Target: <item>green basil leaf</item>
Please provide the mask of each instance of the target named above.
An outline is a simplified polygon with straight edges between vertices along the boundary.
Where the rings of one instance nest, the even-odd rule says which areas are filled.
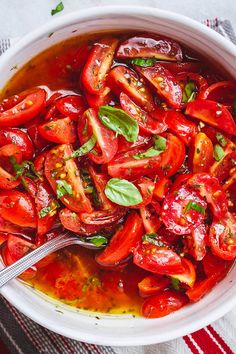
[[[224,150],[219,144],[215,144],[217,145],[214,145],[214,149],[213,156],[216,161],[220,161],[225,155]]]
[[[137,139],[139,131],[139,128],[137,122],[124,111],[121,109],[116,108],[108,106],[101,106],[98,111],[98,115],[101,120],[103,124],[118,134],[123,135],[127,141],[131,142],[135,142]]]
[[[172,288],[178,291],[180,290],[180,282],[177,278],[171,277],[170,276],[171,280],[171,284]]]
[[[155,245],[160,247],[164,247],[165,245],[162,241],[158,240],[158,235],[156,233],[152,233],[150,234],[146,234],[142,236],[142,240]]]
[[[186,84],[183,91],[182,102],[186,103],[191,102],[195,99],[197,94],[197,90],[195,82],[193,80],[189,80]]]
[[[9,158],[14,170],[15,174],[15,175],[11,180],[13,181],[24,174],[28,177],[31,178],[37,178],[35,177],[41,178],[41,177],[36,171],[34,165],[35,164],[31,161],[26,160],[21,163],[23,164],[18,164],[14,156],[10,156],[10,158]]]
[[[155,149],[161,151],[165,151],[166,149],[166,141],[168,140],[163,137],[159,135],[154,135],[153,139],[154,143]]]
[[[131,64],[132,64],[143,67],[151,67],[155,65],[156,61],[156,59],[154,58],[146,58],[148,59],[142,58],[134,58],[131,60]]]
[[[59,12],[61,12],[64,8],[63,2],[60,2],[56,7],[56,8],[51,10],[51,14],[52,16],[58,13]]]
[[[56,187],[57,197],[60,198],[67,194],[71,195],[73,194],[72,192],[72,188],[70,184],[69,184],[64,180],[57,180],[56,183]]]
[[[135,185],[127,180],[123,179],[115,178],[111,178],[107,183],[105,189],[105,193],[108,199],[115,203],[119,205],[126,206],[131,206],[136,205],[142,202],[142,197],[139,191]]]
[[[227,144],[227,140],[221,133],[217,132],[216,134],[216,138],[219,143],[222,147],[225,147]]]
[[[159,151],[157,150],[153,147],[150,148],[143,153],[139,153],[135,155],[132,156],[133,158],[137,160],[141,159],[155,156],[159,155],[162,151]]]
[[[66,161],[72,158],[75,158],[83,156],[90,152],[94,147],[96,143],[97,140],[94,134],[93,134],[91,138],[84,144],[78,149],[73,152],[69,157],[65,158],[65,162]]]
[[[49,213],[54,211],[55,210],[60,207],[60,204],[56,201],[58,200],[53,200],[50,204],[49,206],[43,208],[38,212],[39,218],[42,218],[49,214]]]
[[[88,242],[93,244],[98,247],[102,246],[107,244],[108,242],[107,238],[101,235],[94,235],[96,236],[88,237],[86,238],[86,242],[87,240]]]
[[[190,210],[194,210],[203,214],[205,213],[205,209],[200,205],[197,203],[193,201],[189,201],[185,209],[184,213],[186,213]]]

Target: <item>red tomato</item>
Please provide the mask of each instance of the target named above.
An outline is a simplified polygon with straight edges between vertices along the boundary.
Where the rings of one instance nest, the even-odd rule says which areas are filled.
[[[214,220],[210,228],[209,239],[210,244],[212,252],[219,257],[226,260],[231,260],[235,259],[236,255],[236,215],[228,212],[222,219],[218,220]]]
[[[232,108],[236,95],[236,83],[233,81],[221,81],[213,84],[204,90],[199,94],[199,98],[201,99],[205,99],[213,101],[218,101],[216,102],[220,103],[228,108]]]
[[[109,211],[108,210],[100,211],[95,211],[91,213],[80,213],[79,217],[82,222],[89,225],[100,225],[105,227],[107,225],[117,222],[125,215],[126,211],[125,209],[121,208],[116,208]]]
[[[155,184],[155,187],[153,192],[153,196],[158,200],[162,200],[166,195],[168,193],[171,182],[169,178],[165,177],[160,178]]]
[[[184,306],[188,303],[187,297],[185,295],[173,290],[164,290],[158,294],[150,297],[144,301],[141,311],[143,316],[147,318],[160,318],[168,315],[173,312],[178,310]]]
[[[195,73],[199,73],[201,70],[202,63],[198,62],[188,61],[190,62],[168,62],[160,61],[161,65],[163,66],[171,72],[174,76],[180,73],[186,72]]]
[[[34,163],[35,170],[38,174],[43,175],[44,171],[44,167],[45,161],[48,151],[44,151],[35,158]]]
[[[189,145],[194,136],[198,133],[198,129],[196,124],[185,118],[185,117],[182,113],[175,111],[168,111],[167,113],[166,111],[165,121],[171,131],[175,134],[187,145]]]
[[[173,192],[179,189],[180,187],[181,186],[185,184],[192,175],[191,173],[184,173],[186,174],[181,174],[177,175],[171,188],[171,192]]]
[[[198,173],[191,176],[187,183],[190,187],[199,192],[202,198],[204,198],[210,205],[213,215],[219,219],[223,218],[226,213],[228,209],[228,205],[226,196],[224,191],[218,180],[214,177],[209,174],[205,173]]]
[[[145,206],[150,203],[152,199],[153,193],[155,187],[155,183],[150,179],[145,177],[141,177],[134,183],[135,185],[139,190],[143,199],[142,202],[132,207],[132,206],[129,208],[140,208]]]
[[[88,109],[84,114],[81,121],[78,125],[78,133],[79,139],[81,144],[85,144],[92,135],[93,133],[96,137],[96,144],[93,150],[89,152],[88,156],[91,160],[97,164],[104,164],[109,162],[115,155],[117,151],[118,147],[118,141],[115,132],[111,131],[110,129],[103,125],[96,112],[94,109]]]
[[[115,50],[118,44],[118,40],[114,38],[107,37],[94,44],[92,49],[87,60],[82,73],[82,82],[84,86],[90,93],[99,95],[105,87],[105,83],[107,75],[111,67]]]
[[[236,187],[234,186],[236,182],[236,168],[233,168],[230,172],[230,176],[224,183],[223,188],[225,191],[231,188],[231,187],[234,188]]]
[[[138,284],[139,291],[141,296],[146,296],[153,295],[157,293],[161,290],[167,288],[170,283],[170,279],[159,275],[151,275],[147,276],[140,282]]]
[[[45,139],[40,135],[39,130],[39,125],[40,125],[44,123],[44,121],[41,117],[37,117],[35,118],[26,124],[25,125],[27,129],[27,131],[36,149],[39,150],[43,149],[50,145],[49,141]]]
[[[141,81],[136,72],[124,66],[117,66],[111,70],[107,78],[107,84],[118,97],[122,91],[129,96],[135,103],[143,108],[149,112],[153,110],[154,106],[153,97],[151,92],[147,86]]]
[[[182,264],[184,269],[182,273],[180,274],[172,274],[172,277],[179,280],[181,282],[188,285],[189,287],[193,287],[196,280],[196,272],[194,267],[191,261],[185,258],[182,258]]]
[[[129,256],[132,250],[137,244],[140,240],[144,232],[141,217],[133,210],[129,215],[126,221],[122,227],[114,234],[108,246],[100,254],[96,256],[96,260],[100,265],[109,267],[114,266],[118,264]]]
[[[98,110],[100,106],[110,105],[108,104],[115,100],[113,100],[113,96],[109,87],[105,87],[102,92],[99,95],[95,95],[90,93],[86,91],[85,94],[86,99],[88,103],[89,107],[93,108],[97,110]]]
[[[232,262],[224,260],[215,255],[210,252],[208,252],[204,258],[202,264],[203,262],[203,265],[204,271],[207,277],[209,277],[214,274],[218,272],[222,272],[224,273],[232,264]]]
[[[124,152],[126,152],[133,149],[138,148],[140,149],[145,147],[146,148],[152,147],[151,146],[153,141],[152,137],[141,132],[140,131],[137,139],[136,142],[132,143],[133,142],[129,142],[121,135],[118,136],[118,149],[119,153]]]
[[[84,236],[89,236],[98,232],[103,228],[103,226],[93,225],[86,224],[82,223],[78,215],[74,212],[66,208],[60,211],[59,216],[61,222],[64,228],[74,232],[79,235]]]
[[[133,251],[133,262],[139,267],[156,274],[161,274],[168,275],[175,274],[183,272],[183,267],[181,259],[179,255],[166,244],[164,242],[157,240],[160,246],[146,241],[140,242],[137,247]]]
[[[0,249],[1,251],[1,247],[3,243],[7,240],[7,234],[0,232]]]
[[[0,159],[1,157],[0,166],[0,178],[0,188],[2,189],[6,189],[8,190],[16,188],[20,183],[20,179],[14,180],[14,176],[9,160],[10,157],[15,157],[17,163],[21,163],[22,161],[22,153],[20,149],[17,145],[12,144],[8,144],[1,147],[0,148]],[[9,173],[7,169],[9,167],[10,172]]]
[[[27,133],[19,129],[15,128],[4,128],[0,130],[0,146],[6,145],[11,143],[17,145],[20,149],[22,153],[22,156],[23,160],[29,160],[33,158],[34,152],[34,148],[32,142],[29,137]]]
[[[145,68],[141,67],[135,66],[135,70],[139,73],[154,86],[156,90],[158,95],[166,101],[169,106],[176,108],[180,108],[182,100],[182,91],[174,76],[164,67],[161,64],[157,63],[154,66]]]
[[[205,224],[200,224],[200,225],[193,229],[191,235],[186,236],[186,239],[188,247],[188,251],[197,261],[201,261],[204,257],[206,253],[206,247],[208,236],[206,230]]]
[[[145,230],[147,234],[156,233],[158,229],[159,229],[161,225],[160,216],[160,211],[161,211],[159,203],[155,201],[153,201],[153,202],[147,205],[140,208],[140,212]],[[158,212],[158,206],[160,210]]]
[[[37,88],[27,95],[22,101],[18,103],[12,108],[1,113],[0,114],[0,127],[15,127],[23,124],[35,117],[44,107],[45,105],[46,94],[44,90],[39,88]]]
[[[121,43],[117,51],[116,56],[123,59],[132,58],[154,58],[163,60],[174,61],[182,61],[182,49],[178,43],[171,39],[152,34],[142,34],[131,38]]]
[[[195,173],[202,172],[208,172],[211,165],[212,165],[213,161],[213,145],[211,141],[207,136],[205,133],[199,132],[193,139],[189,149],[188,162],[189,165],[191,170]]]
[[[38,128],[39,132],[43,138],[52,142],[59,143],[74,143],[76,140],[76,132],[74,122],[68,117],[64,118],[58,119],[54,119],[39,126]]]
[[[208,87],[208,83],[206,79],[202,76],[196,73],[188,72],[182,72],[176,75],[176,79],[182,88],[184,93],[184,90],[187,83],[193,83],[195,87],[194,91],[195,95],[197,95],[199,98],[199,94]],[[191,101],[197,97],[194,96],[191,100],[191,95],[190,97]],[[185,103],[190,102],[188,101],[186,102],[182,102]]]
[[[186,186],[181,186],[180,188],[166,196],[163,203],[162,208],[162,219],[167,229],[176,234],[183,235],[191,232],[195,228],[202,224],[204,220],[205,211],[207,204],[204,199],[200,197],[197,193]],[[203,212],[198,211],[192,208],[188,209],[191,202],[196,204]]]
[[[130,151],[124,154],[120,154],[115,157],[108,165],[108,173],[113,177],[123,178],[130,179],[134,179],[146,175],[154,174],[161,176],[165,175],[168,176],[175,174],[184,161],[185,153],[185,148],[183,143],[175,136],[171,134],[167,134],[166,150],[160,154],[156,156],[148,158],[144,158],[137,160],[133,158],[134,155],[141,152],[142,153],[146,151],[140,150],[136,150]]]
[[[120,97],[120,101],[122,109],[130,116],[136,120],[141,130],[146,133],[155,134],[159,134],[167,130],[167,124],[163,121],[159,121],[156,119],[152,117],[151,113],[146,112],[132,101],[124,92],[121,92]]]
[[[71,155],[73,151],[72,147],[68,144],[64,144],[62,145],[58,145],[48,152],[45,161],[45,175],[55,193],[57,193],[57,189],[59,189],[60,183],[66,183],[67,187],[71,190],[71,195],[68,191],[64,190],[65,194],[64,196],[60,197],[60,199],[70,210],[80,212],[92,212],[92,208],[91,204],[89,200],[85,194],[80,176],[79,170],[76,164],[74,159],[70,159],[66,161],[65,159]]]
[[[20,192],[11,190],[12,191],[0,191],[0,216],[4,219],[13,223],[20,226],[27,227],[31,227],[36,228],[36,213],[35,206],[31,200],[31,198],[25,193]]]
[[[234,168],[235,167],[236,155],[236,146],[231,141],[226,147],[224,150],[224,154],[223,158],[218,161],[215,161],[211,167],[210,166],[209,172],[221,182],[226,179]]]
[[[194,101],[189,103],[188,102],[185,114],[205,122],[214,127],[216,127],[225,132],[231,134],[236,135],[236,125],[232,116],[230,112],[223,106],[219,103],[209,100],[202,100],[198,99]]]
[[[76,121],[80,118],[86,109],[86,105],[84,100],[82,96],[80,95],[70,95],[58,99],[57,101],[56,99],[55,105],[59,112],[65,116],[67,116]]]

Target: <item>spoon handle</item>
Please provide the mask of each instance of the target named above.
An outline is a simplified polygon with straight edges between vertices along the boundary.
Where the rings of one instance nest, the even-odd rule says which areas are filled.
[[[80,243],[78,238],[72,236],[68,236],[66,232],[47,242],[26,255],[11,265],[6,267],[0,271],[0,289],[4,285],[9,281],[15,278],[49,254],[58,250],[61,248],[68,246],[74,243],[78,244]]]

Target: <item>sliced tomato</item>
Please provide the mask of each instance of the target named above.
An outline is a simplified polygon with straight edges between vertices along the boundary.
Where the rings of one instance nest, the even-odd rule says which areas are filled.
[[[182,49],[178,43],[171,39],[156,35],[152,34],[145,34],[147,33],[135,36],[121,43],[117,51],[116,56],[123,59],[134,58],[154,58],[162,60],[175,61],[182,61]]]
[[[192,93],[195,94],[191,97],[186,97],[187,101],[183,102],[182,101],[183,105],[194,100],[197,97],[199,97],[200,93],[208,87],[208,83],[206,79],[202,76],[196,73],[190,72],[183,72],[176,75],[176,79],[183,91],[183,99],[186,85],[189,83],[193,84],[194,85],[194,89]],[[188,100],[189,98],[189,102]]]
[[[219,103],[209,100],[203,100],[197,99],[192,102],[188,103],[186,109],[184,113],[192,117],[200,120],[227,133],[231,134],[236,135],[236,125],[232,116],[230,112],[224,106]]]
[[[155,187],[155,183],[150,179],[146,177],[142,177],[135,181],[135,185],[139,190],[142,197],[142,202],[132,207],[132,206],[129,208],[139,208],[144,207],[150,203],[152,199],[153,193]]]
[[[99,95],[91,94],[90,92],[86,91],[85,92],[85,96],[88,103],[89,107],[93,108],[97,110],[101,106],[109,105],[110,103],[114,102],[113,96],[109,87],[106,86],[103,90]]]
[[[141,130],[146,133],[155,134],[159,134],[167,130],[168,127],[164,120],[160,121],[156,120],[158,119],[153,118],[152,113],[148,113],[146,112],[132,101],[124,92],[121,92],[120,97],[120,101],[122,109],[130,116],[134,118],[137,122]],[[165,112],[163,110],[163,116]]]
[[[205,99],[213,101],[216,101],[227,107],[232,109],[235,100],[236,94],[236,83],[233,81],[222,81],[214,83],[208,87],[199,94],[199,98],[201,99]]]
[[[8,238],[7,234],[0,231],[0,249],[1,251],[1,246],[5,241],[6,243],[7,238]]]
[[[204,219],[205,211],[207,204],[203,198],[198,195],[195,191],[184,185],[178,189],[168,194],[165,198],[162,207],[162,214],[161,212],[162,219],[167,229],[176,234],[182,235],[190,233],[192,230],[202,224]],[[200,211],[188,207],[193,203],[197,206]]]
[[[210,244],[212,252],[219,257],[226,260],[232,260],[236,258],[236,215],[228,212],[224,217],[219,220],[214,220],[210,228],[209,239]]]
[[[152,146],[153,141],[152,136],[146,134],[140,131],[136,141],[137,142],[131,143],[133,142],[129,142],[121,135],[118,136],[118,149],[119,153],[124,152],[126,152],[132,150],[136,148],[142,149],[143,148],[148,148]]]
[[[110,72],[107,78],[107,84],[116,95],[119,96],[121,92],[128,95],[135,103],[143,108],[149,112],[153,110],[154,108],[153,96],[150,90],[138,76],[136,72],[124,66],[115,66]]]
[[[215,217],[220,219],[224,217],[228,209],[228,205],[226,196],[224,191],[217,178],[213,177],[207,173],[198,173],[191,176],[187,182],[189,186],[198,192],[210,205],[212,212]]]
[[[170,280],[169,278],[158,275],[148,275],[150,276],[146,276],[140,283],[139,281],[138,286],[140,295],[144,297],[147,296],[153,295],[157,293],[161,290],[165,289],[170,284]]]
[[[126,221],[123,226],[119,229],[117,231],[113,236],[109,244],[104,251],[96,256],[96,260],[100,265],[109,267],[114,266],[118,264],[125,259],[131,254],[132,250],[137,244],[141,239],[144,232],[142,222],[142,220],[136,211],[132,211],[129,215]]]
[[[193,139],[190,146],[188,157],[188,163],[190,168],[194,173],[203,172],[208,172],[211,165],[212,165],[213,161],[213,146],[212,142],[205,133],[201,132],[199,132]]]
[[[159,203],[155,201],[153,201],[153,202],[147,205],[140,208],[140,212],[145,230],[147,234],[156,233],[159,228],[160,228],[161,224],[160,217],[160,213],[161,209]]]
[[[86,105],[84,100],[82,96],[80,95],[70,95],[63,97],[56,100],[55,105],[59,112],[65,116],[70,118],[76,121],[78,121],[86,109]]]
[[[166,101],[169,106],[176,108],[180,108],[182,100],[182,91],[174,76],[164,67],[161,64],[157,63],[151,67],[142,68],[144,67],[135,66],[135,70],[139,73],[149,82],[154,86],[158,95]]]
[[[97,164],[104,164],[109,162],[115,155],[117,151],[118,147],[118,141],[116,136],[114,132],[102,124],[102,123],[94,109],[86,110],[78,127],[78,134],[81,144],[85,144],[89,139],[94,134],[96,138],[96,144],[94,148],[88,155],[91,160]]]
[[[38,127],[39,132],[43,138],[52,142],[59,143],[74,143],[76,140],[76,134],[75,125],[73,121],[68,117],[64,118],[58,119],[54,119],[48,122],[43,124]]]
[[[224,182],[223,188],[226,192],[226,190],[230,190],[231,188],[235,188],[236,178],[236,167],[232,169],[231,169],[229,178]]]
[[[185,184],[192,175],[191,173],[186,173],[182,174],[179,174],[177,175],[171,188],[171,192],[173,192],[179,189],[180,187],[181,186]]]
[[[21,163],[22,161],[22,153],[20,149],[17,145],[13,144],[8,144],[1,147],[0,148],[0,188],[2,189],[6,189],[8,190],[16,188],[20,183],[19,179],[15,180],[14,173],[12,170],[12,166],[10,166],[11,164],[9,160],[10,157],[14,157],[17,163]]]
[[[37,150],[41,150],[49,146],[50,144],[50,142],[42,137],[40,133],[39,132],[39,125],[43,124],[44,122],[43,118],[41,117],[37,117],[32,120],[26,123],[25,125],[27,129],[27,131],[34,145]]]
[[[155,184],[155,189],[154,187],[153,195],[156,199],[160,201],[161,200],[166,196],[169,190],[171,183],[170,179],[166,177],[162,177],[162,178],[158,180]]]
[[[39,88],[34,89],[36,90],[30,93],[20,102],[10,109],[0,113],[0,127],[15,127],[23,124],[32,119],[41,112],[41,111],[45,106],[46,94],[44,90]]]
[[[45,161],[45,175],[55,193],[57,193],[58,185],[64,181],[68,185],[71,190],[72,194],[67,193],[59,199],[71,210],[78,212],[91,212],[92,208],[91,204],[88,198],[86,197],[79,171],[74,159],[64,160],[71,155],[73,151],[72,147],[68,144],[64,144],[62,145],[58,145],[48,152]]]
[[[219,161],[215,161],[211,167],[210,166],[209,172],[221,182],[226,179],[234,168],[235,167],[236,155],[236,145],[231,142],[225,147],[224,151],[224,155]]]
[[[174,76],[178,74],[183,72],[198,73],[201,71],[202,65],[203,64],[198,61],[194,61],[180,62],[166,62],[162,61],[161,64],[163,66],[171,72]]]
[[[118,40],[114,38],[110,37],[106,37],[99,41],[100,42],[95,43],[90,53],[83,70],[82,75],[82,82],[84,86],[90,93],[99,95],[105,87],[105,83],[107,75],[110,69],[112,64],[115,51],[118,44]]]
[[[25,228],[12,223],[4,219],[0,216],[0,232],[2,232],[5,234],[12,233],[10,234],[24,235],[28,236],[30,239],[33,232],[34,235],[34,229]]]
[[[209,277],[214,274],[218,272],[223,272],[223,273],[233,264],[231,263],[233,262],[224,260],[215,255],[210,252],[208,252],[205,256],[202,263],[203,263],[203,265],[204,271],[207,277]]]
[[[45,161],[48,151],[45,151],[43,152],[36,157],[34,161],[34,166],[35,170],[38,174],[43,175],[44,171],[44,167]]]
[[[107,210],[99,211],[94,211],[91,213],[80,213],[79,217],[82,222],[89,225],[100,225],[105,227],[107,225],[117,222],[123,218],[126,212],[127,211],[123,208],[115,208],[109,211]]]
[[[172,274],[171,277],[172,277],[179,280],[181,282],[188,285],[188,286],[192,288],[194,286],[196,279],[196,271],[194,266],[192,262],[189,260],[185,258],[182,258],[182,264],[184,269],[182,273],[180,274]]]
[[[144,175],[149,175],[154,173],[161,177],[165,175],[168,176],[175,174],[184,161],[185,153],[185,148],[183,143],[180,139],[170,133],[166,135],[167,141],[166,146],[166,150],[160,154],[156,156],[148,158],[143,158],[138,160],[133,158],[134,154],[146,152],[143,150],[134,150],[124,154],[120,154],[115,157],[108,165],[108,173],[113,177],[123,178],[130,179],[134,179],[140,177]]]
[[[160,318],[169,315],[169,314],[178,310],[187,304],[188,302],[187,296],[183,294],[173,290],[164,290],[158,294],[150,297],[144,301],[141,311],[143,316],[147,318]]]
[[[165,121],[171,131],[175,134],[187,145],[189,145],[194,136],[198,133],[198,129],[196,124],[185,118],[185,117],[182,113],[175,111],[166,111]]]
[[[11,143],[17,145],[20,149],[22,153],[22,156],[23,160],[29,160],[33,158],[34,152],[34,148],[32,142],[27,133],[20,129],[14,128],[2,128],[4,129],[0,129],[0,146],[6,145]]]
[[[31,199],[27,193],[23,193],[15,190],[9,191],[0,191],[0,216],[4,219],[13,223],[20,226],[36,228],[36,213],[35,206]]]
[[[203,223],[193,229],[191,235],[187,236],[186,235],[186,239],[188,247],[188,253],[192,255],[197,261],[201,261],[204,257],[206,253],[206,248],[208,237],[206,230],[205,223],[204,225]]]

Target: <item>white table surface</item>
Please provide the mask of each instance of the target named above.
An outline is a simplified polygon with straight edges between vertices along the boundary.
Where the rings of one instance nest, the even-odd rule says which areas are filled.
[[[64,0],[64,11],[54,16],[60,16],[63,14],[75,11],[81,8],[106,5],[124,5],[152,6],[171,11],[180,13],[198,20],[217,17],[224,19],[229,19],[236,27],[236,0],[163,0]],[[51,10],[53,8],[58,4],[60,0],[0,0],[0,37],[4,38],[21,36],[26,33],[52,19]]]

